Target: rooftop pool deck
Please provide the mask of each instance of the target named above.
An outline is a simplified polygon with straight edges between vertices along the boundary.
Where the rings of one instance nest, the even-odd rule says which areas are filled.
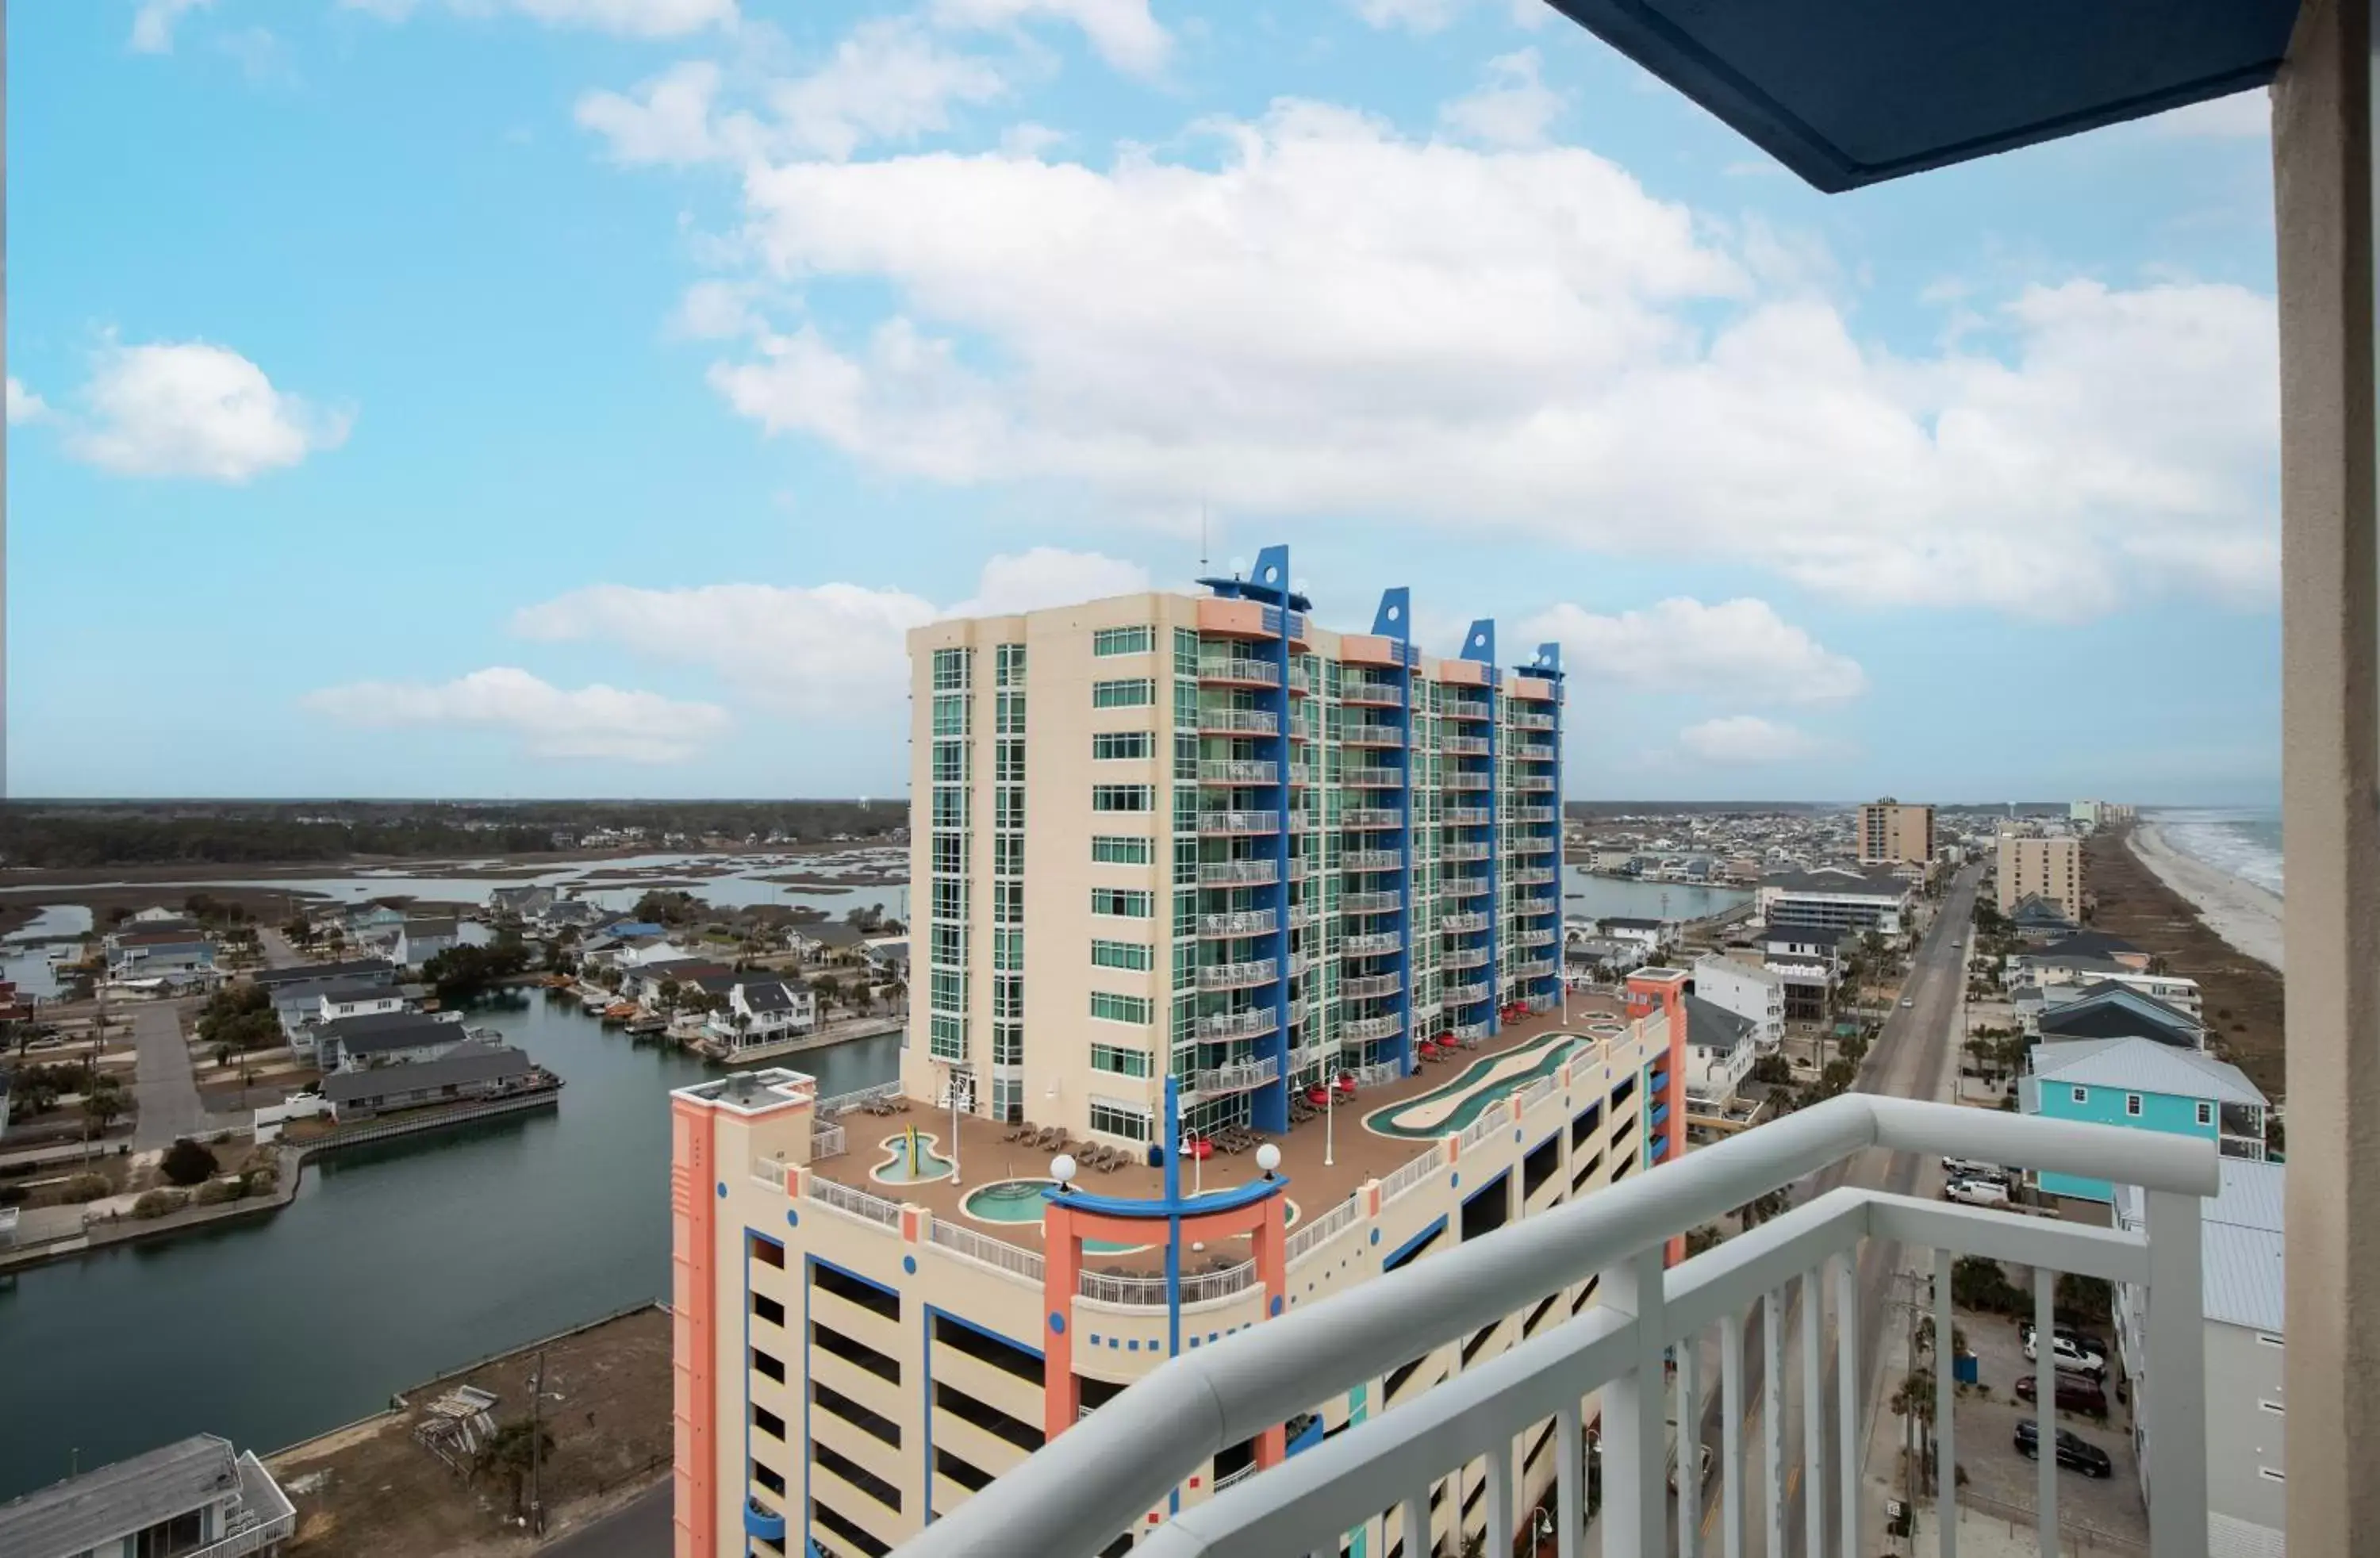
[[[1366,1129],[1382,1136],[1428,1141],[1466,1128],[1488,1107],[1539,1078],[1553,1074],[1574,1049],[1592,1041],[1580,1035],[1557,1030],[1468,1063],[1451,1080],[1417,1097],[1375,1110],[1363,1120]]]

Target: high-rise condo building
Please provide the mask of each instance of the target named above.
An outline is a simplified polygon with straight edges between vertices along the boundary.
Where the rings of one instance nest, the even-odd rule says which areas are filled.
[[[2082,899],[2082,840],[2074,837],[2041,837],[2002,834],[1998,840],[1998,907],[2002,915],[2011,915],[2027,897],[2036,897],[2058,907],[2068,919],[2079,919]]]
[[[1619,996],[1566,994],[1559,980],[1561,672],[1550,645],[1516,669],[1497,664],[1492,624],[1475,623],[1451,659],[1415,650],[1405,591],[1390,591],[1366,635],[1317,627],[1278,548],[1199,595],[1148,593],[915,632],[914,1012],[897,1082],[831,1098],[796,1070],[747,1072],[673,1095],[677,1554],[883,1554],[1095,1411],[1133,1409],[1119,1394],[1161,1362],[1675,1159],[1684,1150],[1685,971],[1642,969]],[[1106,1550],[1120,1554],[1175,1513],[1596,1303],[1592,1278],[1220,1451]],[[1450,1550],[1486,1527],[1486,1464],[1441,1481],[1427,1517]],[[1552,1484],[1558,1448],[1550,1418],[1504,1463],[1524,1508]],[[1377,1519],[1352,1539],[1380,1553],[1397,1539]]]
[[[1934,859],[1937,848],[1935,809],[1931,805],[1901,804],[1889,797],[1861,806],[1859,830],[1861,865],[1916,863],[1926,864]]]

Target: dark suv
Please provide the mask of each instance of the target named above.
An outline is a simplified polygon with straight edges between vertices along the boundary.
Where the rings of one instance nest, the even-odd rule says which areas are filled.
[[[2113,1460],[2105,1451],[2066,1430],[2057,1430],[2055,1442],[2058,1465],[2096,1479],[2107,1479],[2113,1475]],[[2038,1452],[2038,1429],[2036,1420],[2020,1420],[2015,1427],[2013,1443],[2018,1452],[2029,1458],[2036,1458]]]
[[[2098,1382],[2083,1376],[2060,1369],[2055,1375],[2055,1409],[2103,1419],[2108,1415],[2108,1403],[2105,1390]],[[2037,1386],[2035,1375],[2023,1375],[2015,1380],[2014,1393],[2020,1400],[2030,1402],[2034,1399]]]

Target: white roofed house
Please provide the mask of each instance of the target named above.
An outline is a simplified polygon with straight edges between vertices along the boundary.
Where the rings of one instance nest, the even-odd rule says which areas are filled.
[[[2208,1545],[2209,1558],[2278,1558],[2283,1552],[2287,1497],[2284,1276],[2285,1267],[2284,1164],[2225,1160],[2221,1193],[2203,1202],[2201,1237],[2205,1364]],[[2154,1378],[2145,1345],[2149,1296],[2133,1284],[2116,1290],[2116,1337],[2134,1390],[2132,1423],[2145,1497],[2148,1491],[2148,1441],[2158,1426]],[[2115,1216],[2118,1228],[2136,1233],[2144,1223],[2142,1192],[2128,1185],[2116,1191]]]
[[[200,1434],[79,1474],[0,1505],[0,1552],[13,1558],[226,1558],[276,1552],[296,1529],[294,1506],[253,1452],[238,1453],[229,1441],[212,1434]]]
[[[1753,1040],[1762,1053],[1773,1052],[1781,1045],[1787,1011],[1785,982],[1781,976],[1761,964],[1744,963],[1719,954],[1708,954],[1691,968],[1694,994],[1751,1024]]]
[[[422,918],[407,917],[397,929],[394,948],[395,961],[403,967],[419,968],[433,957],[455,946],[459,939],[457,921],[453,918]]]

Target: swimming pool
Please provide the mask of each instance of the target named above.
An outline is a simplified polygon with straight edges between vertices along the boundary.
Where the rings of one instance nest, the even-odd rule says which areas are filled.
[[[953,1171],[951,1161],[931,1150],[938,1138],[932,1134],[920,1132],[918,1136],[917,1162],[913,1168],[908,1135],[905,1133],[884,1138],[879,1144],[891,1155],[870,1170],[871,1177],[880,1182],[899,1184],[927,1182],[947,1177]]]
[[[1365,1118],[1365,1126],[1378,1135],[1409,1139],[1430,1139],[1462,1131],[1490,1106],[1537,1079],[1554,1073],[1573,1048],[1587,1041],[1575,1035],[1555,1031],[1500,1054],[1475,1061],[1446,1084],[1418,1097],[1381,1108]]]
[[[998,1223],[1038,1223],[1048,1206],[1040,1192],[1057,1183],[1049,1178],[1024,1178],[998,1181],[971,1191],[961,1201],[965,1214],[980,1221]],[[1118,1254],[1152,1248],[1149,1244],[1127,1244],[1100,1240],[1086,1240],[1084,1248],[1087,1254]],[[1294,1226],[1300,1213],[1293,1200],[1284,1203],[1284,1227]]]

